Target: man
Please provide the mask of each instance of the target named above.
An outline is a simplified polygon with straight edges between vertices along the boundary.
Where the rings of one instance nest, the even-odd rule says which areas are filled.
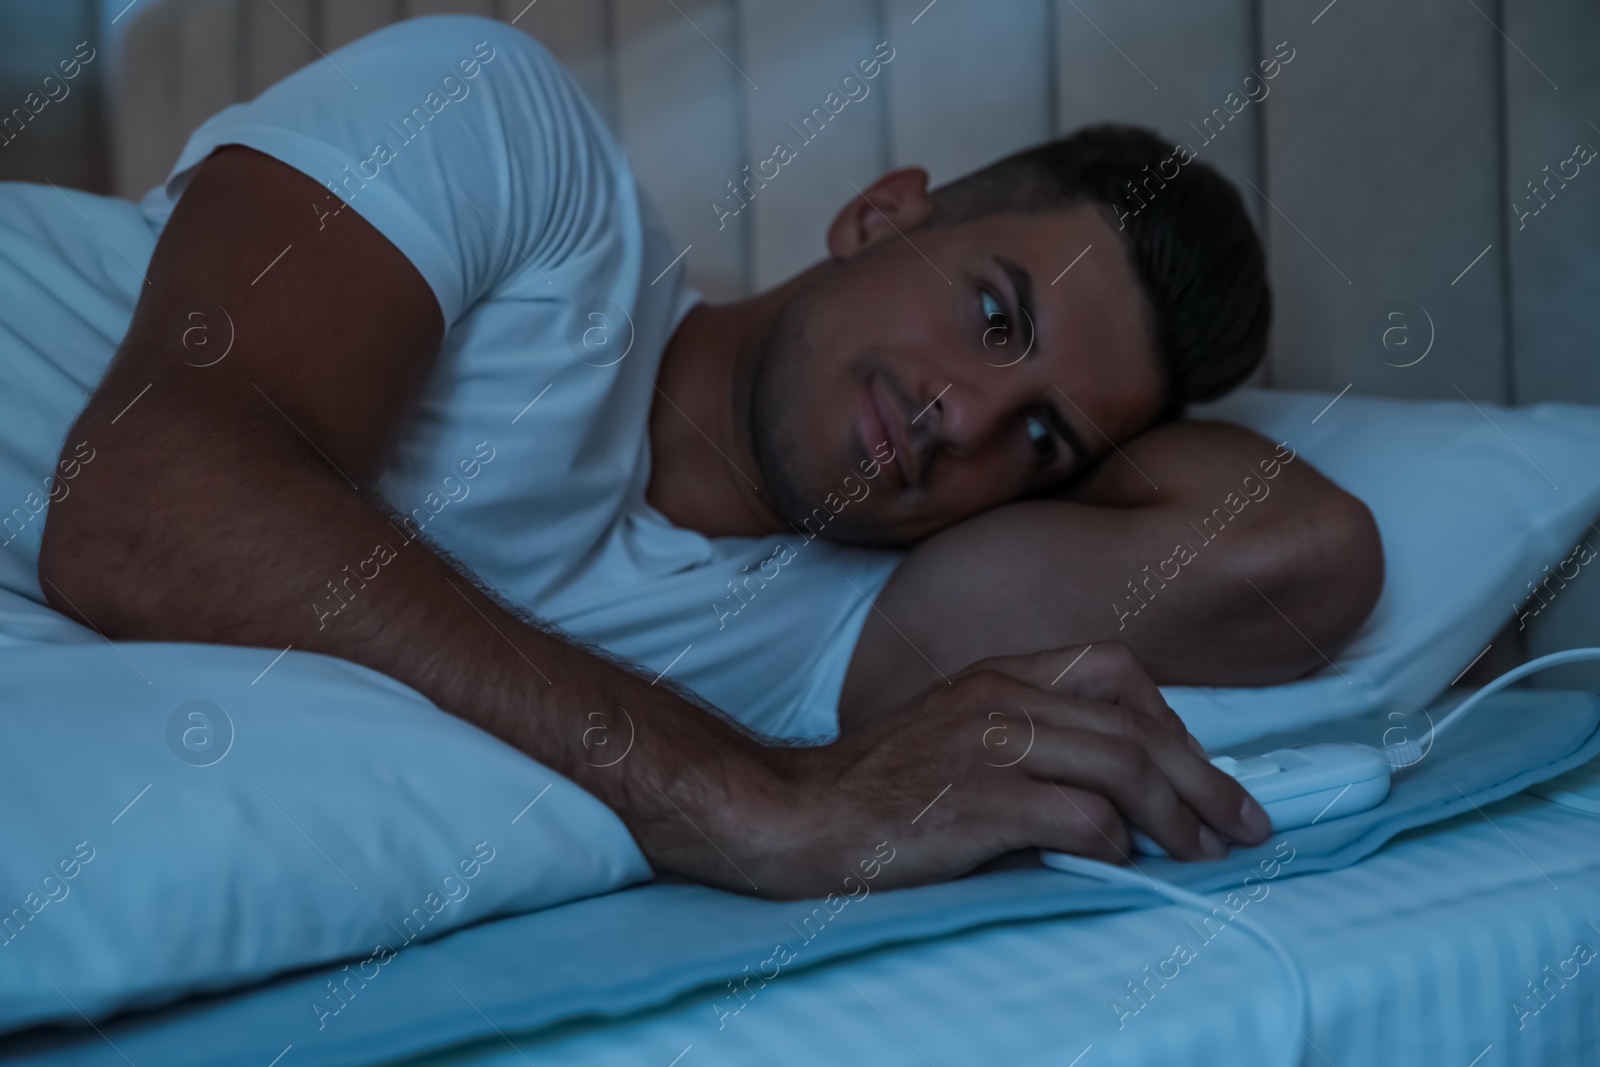
[[[50,508],[38,554],[39,596],[114,639],[225,642],[333,654],[383,671],[578,782],[619,811],[656,869],[776,897],[824,892],[858,856],[889,839],[900,884],[953,876],[1005,851],[1037,845],[1121,860],[1132,823],[1182,858],[1213,857],[1269,832],[1260,808],[1205,760],[1129,647],[1165,681],[1264,682],[1302,674],[1351,632],[1375,599],[1382,562],[1367,512],[1286,452],[1233,427],[1153,423],[1239,382],[1260,358],[1268,313],[1259,247],[1232,190],[1192,162],[1117,228],[1119,188],[1171,150],[1138,131],[1099,129],[930,193],[922,170],[891,171],[843,208],[827,234],[829,258],[771,291],[719,308],[699,304],[604,126],[547,52],[517,31],[481,19],[432,17],[378,32],[205,123],[143,213],[160,233],[117,355],[63,441],[94,450]],[[1177,515],[1203,516],[1263,463],[1279,464],[1276,510],[1245,514],[1136,617],[1118,607],[1146,565],[1172,555]],[[831,735],[834,744],[787,747],[771,740]]]

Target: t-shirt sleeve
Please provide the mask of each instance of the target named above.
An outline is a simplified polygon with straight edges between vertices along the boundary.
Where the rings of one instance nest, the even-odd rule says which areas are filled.
[[[562,258],[575,254],[627,175],[623,154],[573,80],[544,47],[526,34],[493,20],[467,16],[432,16],[393,24],[309,64],[247,103],[232,105],[208,120],[192,135],[162,189],[151,193],[170,211],[195,166],[220,145],[241,144],[272,156],[322,183],[330,193],[305,209],[325,226],[337,225],[341,200],[380,231],[416,266],[436,295],[448,329],[477,301],[507,283],[532,281],[543,287]]]

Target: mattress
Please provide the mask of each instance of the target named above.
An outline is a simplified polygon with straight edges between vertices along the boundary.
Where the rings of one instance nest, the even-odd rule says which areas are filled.
[[[1600,836],[1597,817],[1525,794],[1403,835],[1353,867],[1281,880],[1245,913],[1282,941],[1305,972],[1312,1008],[1304,1039],[1291,1027],[1288,979],[1267,948],[1239,929],[1222,929],[1206,944],[1195,934],[1200,915],[1176,906],[994,926],[913,945],[886,948],[789,974],[740,1000],[720,985],[623,1019],[571,1024],[535,1035],[512,1033],[410,1063],[432,1067],[635,1065],[866,1063],[875,1065],[979,1064],[1126,1065],[1313,1063],[1469,1067],[1600,1063]],[[1180,939],[1196,950],[1165,985],[1146,980],[1146,965],[1163,973]],[[441,996],[470,997],[471,975],[442,975]],[[1148,990],[1142,1002],[1128,994],[1130,981]]]

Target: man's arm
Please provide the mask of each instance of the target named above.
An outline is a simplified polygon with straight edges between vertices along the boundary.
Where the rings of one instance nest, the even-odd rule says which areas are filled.
[[[766,747],[699,704],[509,612],[425,544],[406,537],[370,493],[386,450],[436,357],[445,324],[423,276],[354,209],[322,221],[323,187],[272,158],[238,147],[219,150],[201,164],[159,240],[131,327],[106,377],[66,440],[93,442],[97,459],[49,511],[40,561],[40,581],[53,605],[115,639],[215,642],[314,651],[350,660],[388,674],[585,787],[620,815],[655,868],[740,891],[788,897],[829,892],[884,844],[896,854],[877,886],[951,877],[1005,851],[1035,845],[1117,860],[1128,848],[1127,818],[1183,859],[1208,854],[1208,826],[1236,841],[1260,842],[1267,829],[1248,818],[1243,790],[1191,751],[1187,734],[1126,649],[1095,649],[1066,686],[1040,689],[1057,668],[1050,655],[992,662],[956,676],[847,742],[820,748]],[[227,312],[237,337],[226,358],[203,367],[181,343],[194,311],[210,304]],[[595,712],[611,720],[624,707],[636,732],[629,757],[604,768],[586,760],[582,740]],[[1023,759],[995,758],[995,709],[1030,708],[1032,745]],[[366,560],[382,560],[357,596],[331,620],[318,610],[329,582]]]
[[[421,542],[411,541],[370,494],[392,439],[436,357],[445,327],[434,295],[410,261],[352,210],[319,220],[327,190],[281,163],[246,148],[222,148],[200,166],[158,243],[132,324],[112,367],[67,439],[93,441],[98,457],[48,515],[40,558],[41,584],[53,606],[118,639],[216,642],[315,651],[353,660],[405,681],[445,708],[546,762],[622,810],[652,863],[716,883],[735,879],[672,806],[699,811],[728,802],[738,781],[761,776],[760,748],[711,714],[558,637],[519,621]],[[612,715],[627,707],[639,734],[627,774],[600,778],[584,761],[581,740],[590,710]],[[235,330],[232,351],[213,367],[181,345],[192,311],[210,304],[225,311]],[[319,612],[329,590],[362,562],[392,554],[336,619]],[[217,346],[226,327],[212,310],[205,323]]]
[[[1369,614],[1382,587],[1383,561],[1378,531],[1366,506],[1334,485],[1293,452],[1240,427],[1210,421],[1164,424],[1134,439],[1102,462],[1061,499],[1018,502],[966,521],[917,545],[890,581],[857,646],[841,702],[841,720],[848,728],[871,719],[938,677],[984,657],[1111,640],[1127,643],[1159,684],[1266,685],[1295,679],[1327,663]]]

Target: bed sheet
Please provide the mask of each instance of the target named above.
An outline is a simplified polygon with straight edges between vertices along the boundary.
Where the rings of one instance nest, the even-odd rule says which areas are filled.
[[[938,1064],[1175,1065],[1312,1063],[1468,1067],[1600,1064],[1600,841],[1600,819],[1524,794],[1404,835],[1354,867],[1282,880],[1243,912],[1281,939],[1306,973],[1312,1008],[1304,1039],[1291,1028],[1288,978],[1265,946],[1238,929],[1221,928],[1202,941],[1197,912],[1173,906],[990,927],[906,947],[881,949],[780,977],[738,999],[724,987],[703,990],[623,1021],[570,1024],[534,1035],[507,1033],[472,1046],[410,1062],[413,1067],[558,1067],[562,1065],[871,1063],[876,1067]],[[1167,963],[1180,940],[1194,949],[1187,963]],[[1129,981],[1151,990],[1142,1002],[1128,994]],[[466,997],[470,974],[453,982]],[[1162,985],[1145,977],[1175,971]]]

